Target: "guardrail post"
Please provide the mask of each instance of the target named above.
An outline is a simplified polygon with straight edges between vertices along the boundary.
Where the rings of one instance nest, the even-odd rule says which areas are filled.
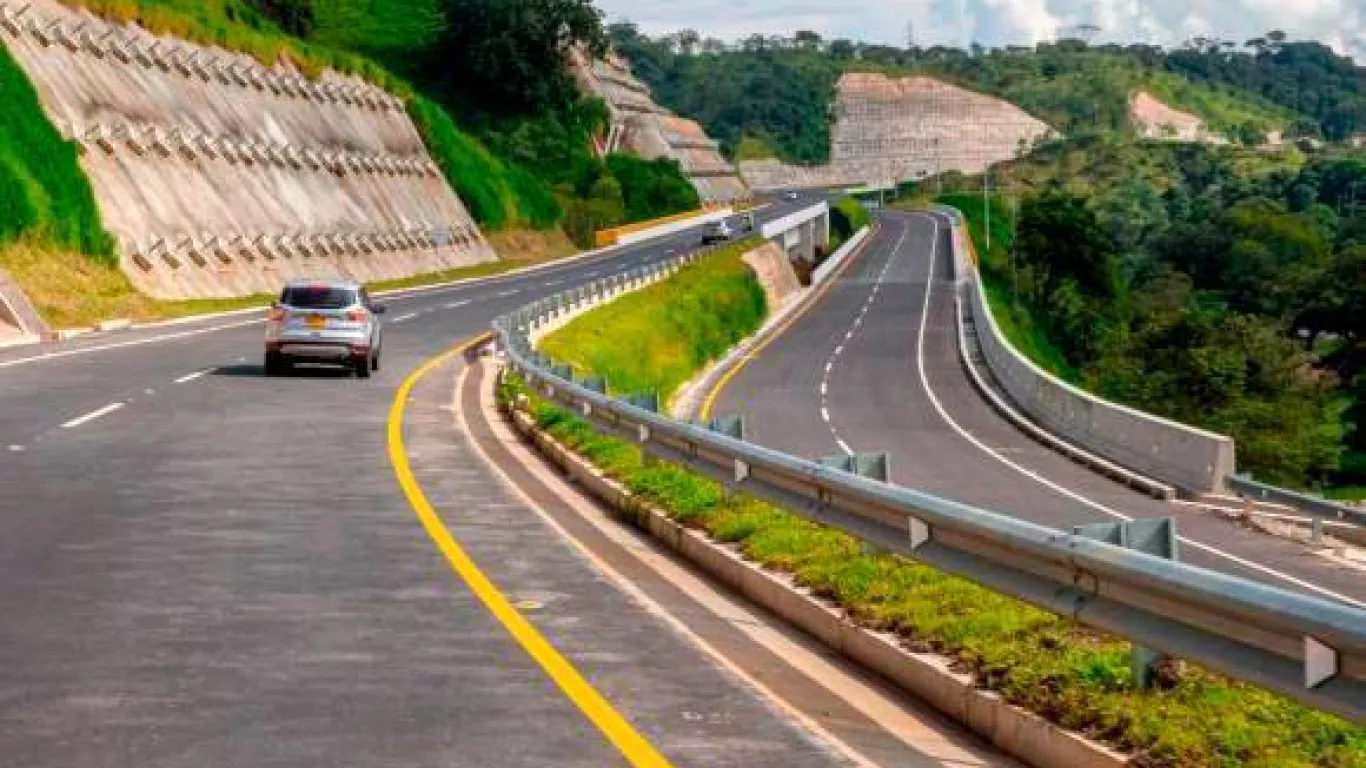
[[[740,440],[745,440],[747,431],[745,417],[741,415],[716,416],[706,425],[709,430]]]
[[[1129,521],[1125,522],[1089,524],[1074,527],[1073,534],[1170,560],[1178,560],[1178,543],[1175,520],[1170,518]],[[1154,687],[1159,666],[1170,661],[1170,657],[1135,643],[1131,647],[1131,665],[1133,681],[1137,688],[1144,689]]]
[[[659,413],[659,400],[657,392],[650,391],[626,395],[621,399],[625,402],[638,408],[652,412]]]
[[[888,453],[856,453],[854,454],[843,454],[821,458],[820,465],[859,476],[889,483],[890,474]]]

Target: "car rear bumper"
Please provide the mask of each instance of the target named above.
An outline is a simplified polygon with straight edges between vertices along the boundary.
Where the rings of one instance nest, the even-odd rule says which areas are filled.
[[[344,362],[367,359],[370,354],[370,344],[360,342],[350,343],[335,341],[304,341],[282,340],[278,342],[267,342],[266,347],[267,353],[275,354],[291,359]]]

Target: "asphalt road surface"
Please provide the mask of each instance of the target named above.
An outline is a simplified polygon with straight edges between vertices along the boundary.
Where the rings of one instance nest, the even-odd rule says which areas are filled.
[[[699,237],[695,231],[541,271],[391,297],[381,374],[366,382],[320,368],[282,379],[263,377],[261,313],[194,321],[0,353],[0,767],[191,766],[605,766],[625,761],[458,580],[413,515],[386,456],[386,418],[396,387],[410,371],[462,338],[483,332],[492,317],[549,293],[680,252]],[[452,435],[450,370],[420,381],[408,406],[404,439],[418,479],[473,558],[543,633],[666,757],[686,765],[819,766],[842,764],[829,749],[612,586],[496,483]],[[778,205],[761,218],[785,214],[796,205]]]
[[[1333,562],[1305,546],[1250,531],[1181,506],[1147,497],[1077,464],[1025,436],[987,404],[975,390],[961,364],[957,348],[949,228],[930,214],[888,213],[866,249],[821,300],[736,374],[716,401],[713,414],[746,414],[751,440],[810,459],[850,452],[889,452],[893,481],[947,498],[1059,528],[1127,517],[1175,517],[1181,535],[1180,559],[1281,587],[1366,605],[1366,571]]]

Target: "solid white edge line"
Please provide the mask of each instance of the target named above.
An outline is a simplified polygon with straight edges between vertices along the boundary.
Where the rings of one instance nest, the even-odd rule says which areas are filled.
[[[986,444],[961,426],[948,413],[929,384],[923,351],[929,311],[934,285],[934,277],[940,228],[940,221],[932,214],[923,214],[933,225],[932,244],[925,295],[917,341],[917,367],[922,386],[929,400],[944,422],[967,441],[997,461],[1057,493],[1122,521],[1130,521],[1134,519],[1048,479],[1037,473],[1007,458]],[[1246,559],[1184,536],[1178,536],[1182,543],[1251,570],[1276,578],[1304,589],[1361,608],[1366,608],[1366,603],[1324,588],[1305,580]]]
[[[124,407],[125,403],[121,402],[115,402],[79,417],[69,420],[61,425],[61,429],[69,429],[77,427],[95,420],[118,410]]]
[[[52,351],[29,357],[6,361],[0,361],[0,369],[36,362],[82,355],[102,351],[152,344],[264,323],[264,318],[256,318],[250,320],[150,337],[100,345]]]

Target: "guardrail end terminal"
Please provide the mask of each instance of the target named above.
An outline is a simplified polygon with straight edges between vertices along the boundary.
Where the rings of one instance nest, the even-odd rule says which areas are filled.
[[[1305,688],[1314,689],[1337,676],[1339,669],[1339,654],[1335,649],[1323,643],[1311,636],[1304,636],[1304,652]]]

